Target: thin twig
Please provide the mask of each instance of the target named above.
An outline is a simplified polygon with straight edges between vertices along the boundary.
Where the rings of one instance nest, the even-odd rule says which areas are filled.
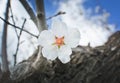
[[[65,12],[59,11],[61,12],[59,12],[56,14],[52,16],[47,18],[46,20],[49,20],[53,18],[54,17],[65,14],[67,13]]]
[[[14,18],[12,9],[11,4],[10,2],[10,7],[11,17],[14,25],[16,25]],[[15,30],[17,38],[18,38],[19,35],[18,35],[16,27]]]
[[[0,17],[0,19],[4,21],[6,23],[12,26],[13,27],[18,29],[21,30],[21,28],[17,26],[16,26],[13,24],[12,24],[4,19],[5,18]],[[32,33],[31,33],[28,31],[24,29],[23,30],[23,31],[29,34],[34,37],[38,38],[38,36],[37,36]]]
[[[32,20],[35,24],[37,27],[37,21],[36,16],[33,11],[32,9],[26,0],[19,0],[26,10]]]
[[[22,27],[19,34],[18,39],[17,47],[16,51],[14,55],[14,67],[16,65],[17,61],[17,55],[19,48],[20,42],[20,38],[22,34],[23,29],[26,21],[26,18],[23,23]]]

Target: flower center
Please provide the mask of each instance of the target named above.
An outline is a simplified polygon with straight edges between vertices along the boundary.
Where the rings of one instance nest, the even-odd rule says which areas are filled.
[[[64,45],[64,36],[59,38],[57,37],[55,37],[55,44],[59,47],[63,45]]]

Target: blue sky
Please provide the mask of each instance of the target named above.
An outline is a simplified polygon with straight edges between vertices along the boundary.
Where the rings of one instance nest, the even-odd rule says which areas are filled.
[[[119,12],[120,8],[120,0],[88,0],[85,5],[85,6],[94,8],[96,5],[99,5],[104,9],[111,14],[109,19],[109,23],[112,23],[117,25],[117,30],[119,28],[120,31],[120,18],[119,20],[120,16],[120,10]]]
[[[120,10],[119,12],[120,8],[120,0],[87,0],[84,4],[85,7],[88,8],[89,8],[89,7],[94,9],[98,4],[100,6],[108,12],[110,13],[110,17],[108,21],[110,21],[108,22],[116,25],[117,25],[117,30],[120,30],[120,18],[119,20],[120,16]],[[56,10],[57,10],[58,6],[57,5],[53,5],[53,1],[55,0],[44,0],[45,5],[46,17],[48,17],[54,15]],[[36,0],[27,0],[30,1],[34,9],[35,9],[35,2],[34,1]],[[61,0],[57,0],[59,1]]]

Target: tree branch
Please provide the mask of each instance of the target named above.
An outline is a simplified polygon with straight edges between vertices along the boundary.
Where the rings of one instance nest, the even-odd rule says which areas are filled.
[[[44,0],[35,0],[36,2],[36,7],[37,11],[36,9],[37,13],[37,23],[39,31],[40,32],[43,30],[47,29],[45,16],[44,5]]]
[[[2,40],[2,53],[1,51],[2,55],[1,53],[2,57],[1,56],[2,59],[2,71],[5,73],[9,73],[8,61],[7,56],[7,32],[8,24],[6,23],[4,23],[4,26]],[[8,21],[9,17],[9,10],[10,4],[10,0],[8,0],[6,10],[5,16],[5,20]]]
[[[56,14],[52,16],[47,18],[46,20],[48,20],[60,15],[66,14],[66,12],[63,12],[61,11]]]
[[[37,27],[37,21],[36,16],[33,11],[32,9],[26,0],[19,0],[26,10],[32,20],[35,24]]]
[[[18,26],[14,26],[16,25],[12,24],[1,17],[0,18],[0,19],[4,21],[6,23],[14,27],[15,28],[19,29],[20,30],[22,29]],[[37,36],[32,33],[31,33],[28,31],[24,29],[23,30],[23,31],[29,34],[34,37],[38,38],[38,36]]]
[[[17,61],[17,55],[19,48],[20,42],[20,38],[22,34],[23,29],[26,21],[26,18],[23,23],[22,27],[19,34],[18,39],[17,47],[16,51],[14,55],[14,67],[16,65]]]
[[[0,64],[0,80],[2,77],[2,73],[1,66],[1,62]]]
[[[12,9],[11,4],[10,2],[10,7],[11,17],[14,25],[16,25],[15,22]],[[18,38],[19,35],[18,35],[16,27],[15,30],[17,38]]]

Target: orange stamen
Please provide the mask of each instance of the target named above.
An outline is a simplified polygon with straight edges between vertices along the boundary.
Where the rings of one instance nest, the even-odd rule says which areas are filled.
[[[56,37],[54,38],[56,39],[55,44],[59,47],[63,45],[64,45],[64,36],[60,38]]]

